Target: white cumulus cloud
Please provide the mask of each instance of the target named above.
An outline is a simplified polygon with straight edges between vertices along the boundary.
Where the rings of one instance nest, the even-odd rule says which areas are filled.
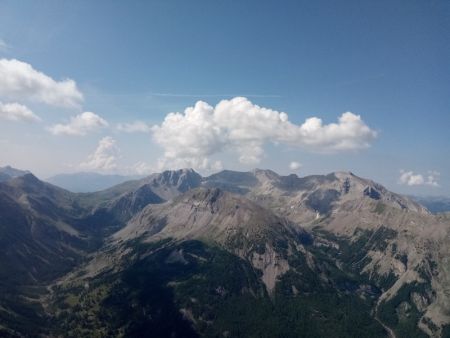
[[[115,140],[112,137],[108,136],[100,140],[96,149],[93,153],[88,156],[87,160],[79,165],[79,168],[85,170],[91,170],[109,172],[117,169],[117,160],[119,156],[120,150],[117,145]]]
[[[243,97],[237,97],[230,100],[222,100],[214,107],[203,101],[199,101],[192,107],[187,107],[183,113],[169,113],[161,124],[152,127],[153,138],[164,150],[163,162],[185,164],[192,167],[203,169],[211,165],[210,157],[225,150],[230,150],[236,152],[241,163],[248,164],[257,164],[264,155],[264,145],[268,143],[285,144],[298,147],[317,152],[333,152],[357,150],[367,148],[376,137],[377,133],[366,125],[359,115],[347,112],[340,116],[337,123],[324,124],[320,118],[314,117],[306,119],[303,124],[297,125],[289,121],[289,117],[286,113],[258,106]]]
[[[302,164],[298,162],[294,161],[292,161],[289,165],[289,169],[293,171],[295,171],[301,168]]]
[[[12,121],[16,121],[37,122],[42,120],[27,107],[21,104],[17,103],[4,103],[0,102],[0,119]]]
[[[306,119],[302,125],[298,126],[290,125],[288,129],[293,129],[283,138],[288,142],[299,145],[301,145],[314,151],[323,152],[347,151],[368,148],[377,135],[375,131],[371,129],[362,121],[361,117],[350,112],[344,112],[338,119],[338,123],[332,123],[324,125],[320,118],[314,117]]]
[[[78,106],[84,97],[77,87],[75,81],[68,79],[57,81],[45,74],[34,69],[30,64],[14,59],[8,59],[2,58],[0,61],[0,96],[17,100],[31,100],[55,106],[68,107]]]
[[[66,124],[55,124],[47,129],[53,134],[58,135],[83,136],[90,132],[96,131],[109,125],[108,122],[95,113],[89,112],[85,112],[70,118],[70,121]]]
[[[441,173],[434,171],[428,171],[427,175],[416,173],[412,172],[414,171],[409,171],[401,170],[400,173],[399,183],[404,185],[413,186],[426,185],[435,187],[439,186],[438,179]]]
[[[133,121],[135,122],[127,123],[121,123],[117,124],[116,129],[119,131],[129,133],[149,133],[151,130],[151,126],[145,122],[141,121]]]
[[[205,169],[209,164],[208,157],[221,150],[226,143],[226,138],[221,129],[214,120],[214,108],[204,102],[200,101],[193,107],[187,108],[183,114],[179,113],[169,113],[160,126],[155,126],[152,128],[154,140],[164,148],[164,159],[161,160],[164,166],[173,167],[189,167]]]

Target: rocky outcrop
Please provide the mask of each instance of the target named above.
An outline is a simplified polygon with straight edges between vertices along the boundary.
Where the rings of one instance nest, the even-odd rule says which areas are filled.
[[[273,290],[279,277],[289,270],[289,265],[286,259],[282,258],[270,245],[266,245],[264,253],[252,252],[251,263],[254,267],[262,272],[262,276],[261,278],[266,287],[268,292],[271,293]]]

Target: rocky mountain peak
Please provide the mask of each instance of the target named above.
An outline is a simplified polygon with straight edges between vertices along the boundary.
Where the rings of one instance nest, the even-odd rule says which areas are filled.
[[[398,209],[407,210],[424,213],[428,213],[428,211],[422,206],[409,198],[392,192],[388,190],[382,185],[371,180],[359,177],[350,172],[335,172],[334,175],[337,179],[339,185],[334,188],[341,193],[341,198],[344,200],[352,200],[357,201],[362,198],[366,198],[384,203]]]
[[[11,176],[21,176],[25,174],[30,173],[30,171],[26,170],[22,170],[14,168],[9,165],[8,165],[4,167],[0,167],[0,172],[7,174]]]
[[[342,179],[348,178],[351,177],[356,177],[353,172],[349,171],[337,171],[333,173],[337,178]]]
[[[4,167],[0,167],[0,182],[8,180],[12,178],[19,177],[30,173],[29,171],[19,170],[8,165]]]
[[[46,184],[38,179],[37,177],[30,173],[23,174],[25,175],[15,177],[6,182],[9,186],[19,189],[26,192],[34,192],[38,193],[43,189]]]
[[[252,171],[252,172],[258,179],[262,181],[271,180],[275,180],[279,179],[280,176],[275,172],[271,170],[267,169],[259,169],[257,168]]]
[[[194,188],[200,185],[202,178],[199,174],[192,169],[180,169],[178,170],[168,170],[156,175],[152,180],[152,185],[157,187],[161,185],[166,186],[176,187],[180,192],[184,192],[192,188]]]

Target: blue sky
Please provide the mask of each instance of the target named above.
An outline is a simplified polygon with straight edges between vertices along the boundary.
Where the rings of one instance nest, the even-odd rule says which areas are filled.
[[[450,4],[446,1],[395,1],[97,1],[0,1],[0,58],[8,61],[15,59],[52,78],[58,86],[66,79],[72,79],[83,98],[72,105],[46,99],[42,91],[53,89],[40,82],[38,94],[24,84],[20,92],[0,83],[0,101],[3,105],[3,117],[0,121],[0,165],[8,164],[31,170],[43,178],[56,173],[86,170],[129,173],[192,164],[205,173],[222,168],[246,170],[256,167],[269,168],[284,174],[294,171],[300,175],[345,170],[373,179],[396,191],[406,193],[450,195],[450,113],[450,22]],[[181,134],[176,121],[163,127],[162,123],[169,112],[181,112],[201,99],[214,108],[221,100],[230,100],[235,97],[246,97],[252,104],[288,114],[293,136],[288,139],[270,130],[261,130],[256,141],[249,141],[242,136],[232,137],[237,127],[226,122],[210,125],[209,116],[200,121],[182,120]],[[312,117],[321,118],[324,126],[337,122],[339,117],[348,111],[361,118],[361,129],[365,126],[372,131],[354,137],[356,130],[343,128],[338,136],[330,132],[318,140],[316,135],[304,135],[293,127]],[[90,111],[102,120],[88,120],[93,125],[78,135],[71,135],[67,128],[54,129],[55,124],[67,125],[73,117]],[[41,121],[23,118],[13,120],[4,106],[12,103],[27,106]],[[185,133],[195,121],[201,123],[200,135],[192,139]],[[125,132],[116,125],[140,122],[139,132]],[[239,121],[241,112],[231,103],[229,114]],[[200,107],[198,115],[208,114],[208,107]],[[5,61],[4,71],[10,72],[13,65]],[[222,128],[218,134],[209,135],[209,129]],[[252,117],[261,122],[259,109]],[[62,90],[60,95],[72,95]]]

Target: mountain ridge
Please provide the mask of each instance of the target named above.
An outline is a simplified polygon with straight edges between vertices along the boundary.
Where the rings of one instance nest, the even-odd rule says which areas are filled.
[[[1,167],[0,168],[0,182],[9,180],[9,179],[25,175],[26,174],[31,173],[28,171],[20,170],[12,167],[8,165],[9,166]]]

